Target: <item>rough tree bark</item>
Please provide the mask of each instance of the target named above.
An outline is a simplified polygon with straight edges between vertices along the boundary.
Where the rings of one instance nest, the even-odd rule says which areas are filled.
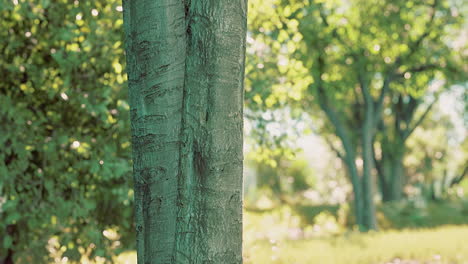
[[[125,0],[124,5],[124,19],[132,130],[138,263],[242,263],[242,169],[243,89],[247,0]]]

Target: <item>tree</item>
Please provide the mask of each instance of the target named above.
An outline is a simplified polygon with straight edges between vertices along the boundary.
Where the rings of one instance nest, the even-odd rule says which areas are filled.
[[[121,251],[132,248],[133,235],[131,223],[133,198],[129,176],[131,169],[128,106],[125,100],[126,96],[122,40],[120,1],[109,0],[87,1],[0,1],[0,49],[2,56],[0,63],[0,124],[0,262],[37,263],[47,263],[54,257],[67,258],[71,261],[80,261],[82,256],[92,259],[97,256],[109,258]],[[119,234],[119,238],[111,241],[102,232],[111,228]]]
[[[398,131],[394,133],[394,141],[387,145],[382,144],[382,156],[394,154],[395,160],[392,165],[400,165],[404,151],[404,141],[421,121],[412,122],[414,110],[419,102],[420,95],[434,78],[437,73],[443,78],[450,77],[456,63],[463,60],[442,37],[446,32],[460,30],[461,20],[450,10],[456,8],[444,2],[434,1],[430,3],[399,1],[390,3],[357,1],[343,11],[338,11],[338,6],[322,4],[311,5],[309,21],[302,28],[308,32],[310,46],[321,49],[322,53],[316,55],[314,60],[308,59],[312,64],[315,83],[311,86],[316,92],[320,107],[325,113],[342,143],[344,151],[341,155],[348,167],[355,192],[359,189],[355,170],[356,154],[362,157],[362,170],[363,220],[366,227],[373,228],[372,209],[374,153],[374,139],[380,124],[385,123],[382,114],[388,104],[391,107]],[[394,193],[398,194],[402,189],[401,180],[402,172],[395,170],[391,185],[396,189]],[[310,28],[312,20],[317,22],[326,33],[321,37],[320,32]],[[425,20],[415,19],[419,13],[426,14]],[[391,132],[384,133],[383,139],[392,139]],[[401,109],[407,99],[411,102],[406,109]],[[344,24],[330,23],[342,19]],[[397,100],[392,100],[392,94],[396,94]],[[366,21],[360,20],[366,16]],[[419,119],[424,119],[425,113]]]
[[[124,4],[124,24],[126,35],[126,48],[129,82],[129,96],[133,152],[138,263],[242,263],[242,166],[243,88],[246,21],[246,0],[230,0],[210,1],[204,0],[176,1],[126,0]]]
[[[447,1],[347,1],[297,1],[263,0],[265,6],[271,5],[278,10],[274,16],[265,14],[263,7],[259,9],[251,41],[262,51],[254,50],[253,66],[247,76],[254,79],[248,82],[253,88],[249,90],[253,109],[279,107],[288,101],[292,107],[298,107],[316,117],[319,111],[328,122],[313,124],[324,131],[335,134],[341,146],[332,146],[346,165],[354,191],[354,201],[357,223],[363,230],[376,228],[374,202],[375,153],[374,148],[376,138],[385,110],[394,108],[392,97],[406,100],[409,93],[418,100],[434,76],[446,78],[446,73],[454,69],[452,62],[466,72],[462,57],[445,39],[449,35],[460,30],[462,21],[456,5]],[[272,87],[267,93],[254,88],[258,83]],[[256,71],[271,72],[278,78],[262,76]],[[284,90],[290,89],[292,95],[284,96]]]
[[[444,8],[434,5],[432,13],[441,12],[438,19],[431,18],[427,24],[426,34],[433,34],[426,41],[414,47],[415,56],[406,66],[406,72],[395,77],[391,84],[393,89],[389,92],[386,106],[375,138],[374,153],[380,188],[383,201],[391,201],[403,199],[403,187],[407,179],[403,162],[407,152],[407,141],[413,133],[433,110],[441,94],[458,85],[465,83],[468,69],[464,63],[468,46],[466,41],[454,45],[464,21],[458,18],[454,6],[451,12],[443,12]]]
[[[452,101],[450,105],[450,115],[447,115],[446,110],[441,109],[447,104],[447,97],[441,97],[445,102],[440,102],[422,123],[414,133],[414,136],[408,139],[407,148],[407,156],[405,159],[405,168],[408,172],[406,182],[420,188],[420,195],[429,200],[446,199],[451,197],[447,195],[449,188],[453,190],[455,186],[461,184],[465,178],[467,173],[468,155],[467,151],[468,141],[462,123],[458,123],[462,118],[463,105],[460,99]],[[460,115],[456,114],[455,110],[461,110]],[[461,95],[463,91],[457,93]]]
[[[437,97],[427,106],[419,116],[416,116],[416,111],[422,103],[423,99],[412,95],[397,93],[390,93],[391,97],[395,102],[388,108],[391,113],[387,118],[383,118],[378,126],[378,130],[375,137],[374,152],[374,158],[379,181],[378,181],[382,199],[385,202],[399,200],[403,199],[403,188],[405,180],[405,168],[403,162],[407,149],[406,143],[408,139],[430,112],[433,106],[437,102]]]

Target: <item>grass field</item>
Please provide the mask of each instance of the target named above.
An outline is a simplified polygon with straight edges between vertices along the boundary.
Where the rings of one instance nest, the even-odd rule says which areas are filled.
[[[404,264],[468,264],[468,225],[453,226],[444,226],[433,228],[419,229],[389,230],[364,234],[340,230],[340,226],[324,216],[322,223],[304,228],[300,222],[300,218],[287,210],[283,210],[272,213],[252,213],[246,212],[244,216],[244,264],[266,264],[270,263],[285,264]],[[128,252],[119,256],[115,262],[125,264],[135,264],[135,252]]]
[[[346,264],[409,263],[414,264],[418,263],[437,264],[463,264],[468,263],[468,226],[447,226],[433,229],[393,231],[388,231],[380,233],[360,234],[354,233],[332,238],[288,240],[277,241],[273,240],[257,240],[245,248],[245,263],[256,263],[307,264],[311,263],[328,264]]]

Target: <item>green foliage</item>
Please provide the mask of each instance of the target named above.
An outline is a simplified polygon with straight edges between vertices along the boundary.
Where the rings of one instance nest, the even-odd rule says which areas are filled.
[[[294,157],[288,157],[284,155],[277,155],[266,161],[260,161],[254,162],[254,167],[256,175],[256,186],[259,190],[267,193],[271,191],[270,197],[281,202],[286,202],[286,197],[289,203],[297,199],[303,199],[303,192],[309,189],[315,185],[313,172],[305,160]]]
[[[303,99],[303,92],[311,80],[307,70],[302,64],[302,62],[290,56],[297,48],[302,38],[301,34],[297,30],[299,24],[297,20],[284,21],[284,16],[288,14],[292,8],[298,8],[294,1],[290,4],[286,4],[281,1],[275,0],[258,0],[254,1],[249,1],[249,31],[247,41],[249,45],[247,49],[246,74],[246,106],[250,109],[254,111],[276,108],[282,108],[286,106],[294,110],[295,106],[292,102],[300,105]]]
[[[382,224],[387,228],[397,229],[412,228],[431,228],[443,225],[464,225],[468,224],[468,201],[451,201],[429,202],[431,203],[421,202],[417,203],[413,202],[396,202],[390,203],[380,206],[379,210],[384,214],[384,219]]]
[[[305,205],[298,205],[294,207],[295,212],[299,215],[300,215],[303,222],[306,223],[313,223],[316,217],[321,213],[325,212],[335,217],[336,218],[338,218],[339,211],[340,209],[340,205],[327,205],[322,205],[313,206]]]
[[[312,171],[308,164],[305,160],[297,160],[293,161],[288,169],[288,173],[290,177],[287,181],[291,183],[291,189],[294,193],[303,191],[309,188],[314,185],[313,179],[314,180]]]
[[[422,190],[422,195],[429,199],[449,198],[446,192],[449,188],[454,187],[466,176],[465,168],[468,160],[468,154],[466,147],[468,141],[467,137],[460,143],[461,138],[455,135],[456,131],[453,123],[448,116],[437,111],[428,116],[421,125],[419,129],[414,132],[414,136],[410,138],[407,145],[409,150],[405,162],[408,172],[410,176],[408,181]]]
[[[380,228],[384,230],[395,229],[432,228],[444,225],[468,225],[468,201],[458,199],[435,202],[429,202],[421,198],[410,201],[403,201],[380,204],[377,209],[377,214]],[[316,218],[321,214],[326,213],[332,217],[344,227],[348,228],[352,228],[355,222],[347,204],[337,205],[309,205],[300,204],[292,206],[293,212],[300,217],[303,228],[316,222]]]
[[[255,0],[249,2],[248,30],[247,39],[245,93],[246,118],[252,128],[247,135],[254,147],[255,159],[268,164],[272,164],[278,152],[284,152],[288,157],[298,150],[295,142],[299,135],[307,131],[303,124],[308,121],[303,111],[304,97],[304,91],[311,81],[308,71],[299,60],[295,59],[291,56],[302,38],[298,31],[294,36],[294,41],[287,43],[290,39],[287,32],[280,32],[277,28],[285,26],[282,21],[283,13],[283,7],[278,0]],[[291,21],[290,26],[297,29],[298,21]],[[297,122],[288,122],[292,116]]]
[[[88,250],[89,256],[110,256],[124,246],[132,246],[125,239],[131,228],[133,194],[130,190],[130,154],[128,110],[124,69],[122,19],[120,1],[44,1],[1,0],[0,5],[0,49],[2,56],[0,63],[0,72],[3,77],[0,83],[0,146],[0,200],[0,256],[6,256],[8,248],[13,251],[15,258],[31,263],[42,263],[49,255],[45,248],[48,244],[70,260],[79,260],[84,251]],[[115,243],[103,235],[103,231],[109,228],[116,228],[121,235],[121,242]],[[58,238],[58,242],[51,246],[50,238]]]
[[[468,69],[464,63],[467,44],[456,40],[463,27],[464,19],[459,12],[464,8],[463,3],[443,1],[437,1],[433,4],[419,1],[333,1],[296,1],[265,0],[251,1],[250,24],[251,28],[250,37],[251,49],[248,53],[247,83],[246,87],[247,106],[251,109],[268,109],[281,107],[288,103],[288,107],[296,107],[314,115],[318,104],[317,85],[323,85],[331,104],[352,129],[362,117],[363,109],[362,85],[368,82],[371,95],[378,98],[386,79],[394,92],[406,96],[421,97],[434,79],[442,79],[447,86],[455,82],[466,81],[466,73]],[[463,43],[457,45],[451,42]]]

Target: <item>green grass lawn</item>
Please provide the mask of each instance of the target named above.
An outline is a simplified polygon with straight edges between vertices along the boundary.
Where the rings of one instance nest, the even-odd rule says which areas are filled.
[[[468,225],[435,227],[437,228],[391,230],[362,234],[355,232],[348,232],[342,229],[331,220],[324,217],[319,225],[305,227],[301,222],[301,218],[288,209],[284,209],[267,213],[260,213],[244,212],[244,264],[266,264],[270,263],[289,264],[388,264],[468,264]],[[134,252],[128,252],[119,256],[116,263],[131,264],[136,263],[136,257]]]
[[[399,263],[440,263],[455,264],[468,263],[468,226],[447,226],[431,229],[392,231],[388,231],[377,233],[361,234],[353,233],[338,237],[330,238],[287,240],[257,240],[245,247],[245,263],[258,263],[307,264],[311,263],[330,264],[352,264]],[[408,262],[398,262],[403,259]]]
[[[449,225],[431,228],[415,229],[386,230],[364,234],[345,230],[329,213],[317,217],[314,223],[304,223],[304,218],[294,213],[292,209],[287,207],[266,213],[244,212],[244,264],[251,264],[277,263],[286,264],[308,264],[312,263],[325,264],[371,264],[390,263],[433,264],[438,263],[455,264],[468,263],[468,225]]]

